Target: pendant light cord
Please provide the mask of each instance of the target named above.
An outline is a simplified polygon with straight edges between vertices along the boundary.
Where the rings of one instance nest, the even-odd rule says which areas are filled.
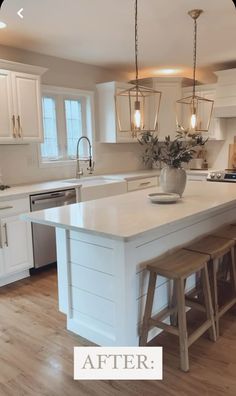
[[[193,97],[195,97],[196,89],[196,74],[197,56],[197,21],[198,20],[194,19],[194,42],[193,59]]]
[[[139,75],[138,66],[138,0],[135,0],[135,61],[136,75],[135,79],[136,81],[137,97],[138,95],[138,79]]]

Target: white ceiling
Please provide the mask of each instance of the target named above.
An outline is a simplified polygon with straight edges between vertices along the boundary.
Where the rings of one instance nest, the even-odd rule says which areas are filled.
[[[8,28],[0,31],[0,43],[41,53],[124,71],[132,71],[134,59],[134,0],[5,0],[0,13],[0,19],[8,24]],[[236,61],[236,11],[232,0],[139,0],[139,35],[140,47],[139,52],[140,68],[148,75],[158,73],[159,68],[178,68],[180,72],[188,70],[192,63],[192,50],[193,26],[191,18],[187,15],[187,11],[194,8],[201,8],[205,11],[199,20],[199,38],[198,65],[204,67],[223,63],[226,67]],[[17,11],[23,7],[24,18],[22,21],[17,15]]]

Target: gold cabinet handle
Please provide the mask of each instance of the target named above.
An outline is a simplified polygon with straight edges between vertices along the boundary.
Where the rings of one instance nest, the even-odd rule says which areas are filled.
[[[18,128],[18,137],[21,138],[22,136],[22,129],[21,122],[19,114],[17,118]]]
[[[12,116],[13,130],[13,137],[16,138],[17,137],[16,128],[16,119],[15,115]]]
[[[5,246],[8,247],[8,236],[7,227],[7,223],[4,223],[3,226],[5,233]]]

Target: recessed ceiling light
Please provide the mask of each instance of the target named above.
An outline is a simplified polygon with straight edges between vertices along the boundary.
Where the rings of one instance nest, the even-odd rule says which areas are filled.
[[[0,22],[0,29],[3,29],[7,27],[7,24],[5,22],[1,21]]]

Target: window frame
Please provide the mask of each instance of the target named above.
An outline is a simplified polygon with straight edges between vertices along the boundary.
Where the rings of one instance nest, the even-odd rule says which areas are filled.
[[[76,158],[67,158],[67,144],[65,104],[64,100],[81,100],[82,110],[82,124],[86,129],[86,136],[90,139],[92,147],[93,158],[95,158],[95,134],[94,91],[61,87],[46,85],[42,85],[41,93],[42,99],[43,96],[50,97],[55,99],[56,113],[56,119],[58,142],[59,152],[63,155],[58,159],[42,159],[40,143],[38,146],[38,157],[39,167],[43,168],[46,167],[69,166],[75,166]],[[84,160],[82,156],[80,160]]]

